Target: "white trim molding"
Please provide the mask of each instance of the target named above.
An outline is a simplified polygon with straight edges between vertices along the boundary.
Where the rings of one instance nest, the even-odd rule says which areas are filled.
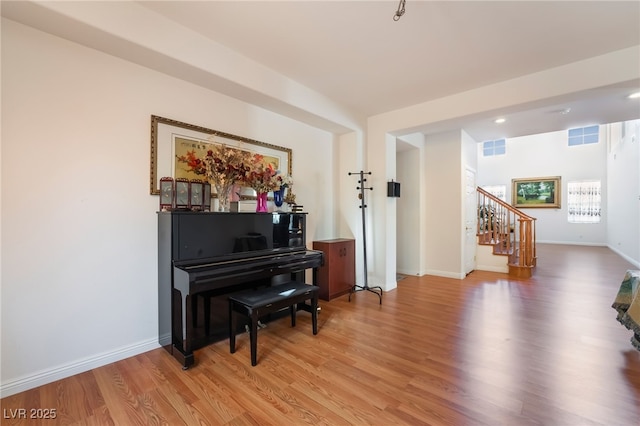
[[[30,375],[17,378],[0,384],[0,399],[9,396],[78,374],[149,351],[160,347],[157,338],[154,338],[106,352],[90,357],[78,360],[69,364],[65,364],[49,369],[40,371]]]

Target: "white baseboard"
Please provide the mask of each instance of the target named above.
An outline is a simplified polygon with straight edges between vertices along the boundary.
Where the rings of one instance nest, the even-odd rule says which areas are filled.
[[[555,241],[537,240],[536,243],[541,244],[567,245],[588,246],[599,246],[606,247],[607,245],[603,243],[587,242],[564,241]]]
[[[615,248],[611,246],[608,246],[608,248],[609,248],[617,254],[622,257],[627,261],[634,265],[636,267],[640,269],[640,262],[631,258],[618,250]]]
[[[52,382],[78,374],[155,349],[160,347],[157,338],[151,339],[86,358],[71,363],[40,371],[33,374],[10,380],[0,384],[0,398],[2,398],[44,385]]]
[[[459,279],[461,280],[465,278],[466,274],[447,271],[444,271],[428,269],[425,273],[427,275],[431,275],[443,277],[448,278]]]
[[[475,269],[475,270],[482,271],[486,271],[500,273],[507,273],[508,275],[509,270],[508,265],[502,265],[504,266],[496,265],[477,265]]]
[[[584,243],[568,242],[546,241],[542,241],[538,240],[537,242],[543,244],[558,244],[575,245],[598,246],[607,247],[640,269],[640,261],[631,258],[614,247],[610,245],[606,244],[598,243]]]

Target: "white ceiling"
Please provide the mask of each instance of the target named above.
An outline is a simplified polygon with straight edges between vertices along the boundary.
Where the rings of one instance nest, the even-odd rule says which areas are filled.
[[[406,1],[406,13],[397,22],[392,19],[398,5],[397,1],[264,1],[144,1],[140,4],[318,92],[362,117],[383,113],[582,60],[640,44],[640,2],[584,1]],[[542,102],[522,110],[501,111],[492,113],[507,116],[508,122],[498,127],[491,120],[494,116],[478,117],[417,129],[426,133],[448,130],[450,126],[462,127],[477,140],[525,135],[591,124],[605,123],[640,118],[640,101],[630,101],[625,98],[630,92],[640,90],[640,81],[636,80],[619,85]],[[27,19],[18,17],[14,8],[9,18],[20,20]],[[568,115],[558,113],[570,108]]]
[[[145,6],[283,74],[366,116],[382,113],[600,55],[640,44],[640,2],[464,1],[425,1],[407,0],[404,14],[397,22],[392,19],[399,5],[397,1],[277,1],[201,2],[142,2]],[[461,126],[477,140],[532,134],[584,125],[613,122],[640,117],[640,101],[630,102],[624,97],[632,91],[640,89],[640,83],[636,81],[628,84],[547,102],[526,111],[503,111],[509,121],[498,127],[489,118],[461,123],[443,123],[441,127],[430,126],[419,130],[430,133],[448,130],[446,126]],[[571,109],[567,115],[558,112]]]

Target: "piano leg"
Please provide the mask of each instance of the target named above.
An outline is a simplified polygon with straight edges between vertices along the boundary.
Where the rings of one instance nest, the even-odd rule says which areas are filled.
[[[171,353],[182,365],[183,370],[188,369],[195,361],[192,342],[194,327],[192,319],[193,312],[192,297],[184,294],[175,288],[173,291],[173,304],[172,321],[173,345]]]

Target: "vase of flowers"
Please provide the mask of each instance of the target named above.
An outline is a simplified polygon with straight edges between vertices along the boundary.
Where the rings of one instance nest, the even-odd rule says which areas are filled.
[[[218,211],[223,212],[228,212],[230,209],[230,198],[231,200],[230,194],[233,184],[214,184],[216,191],[218,202]]]
[[[280,189],[281,180],[278,179],[279,172],[274,168],[273,164],[266,162],[263,155],[258,154],[254,154],[251,160],[249,169],[245,172],[243,181],[245,185],[250,187],[256,191],[257,197],[256,212],[268,212],[267,201],[267,193],[273,191]]]
[[[274,203],[279,211],[284,203],[285,195],[286,188],[294,183],[291,176],[276,175],[281,187],[277,190],[273,190]]]
[[[250,167],[252,159],[251,153],[225,144],[218,144],[212,143],[211,147],[203,158],[198,157],[195,151],[188,151],[186,155],[177,157],[178,161],[186,163],[190,171],[199,175],[204,175],[211,184],[216,189],[218,200],[218,211],[229,211],[230,192],[233,186],[244,179],[245,174]]]

